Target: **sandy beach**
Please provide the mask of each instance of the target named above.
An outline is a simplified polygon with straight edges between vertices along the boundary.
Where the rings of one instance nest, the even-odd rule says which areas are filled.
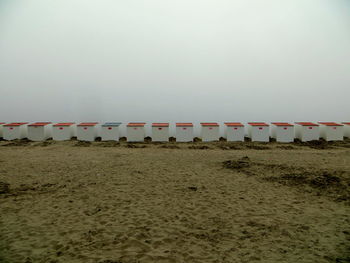
[[[28,142],[24,141],[10,142],[0,141],[0,262],[37,263],[52,262],[143,263],[158,262],[162,263],[281,262],[350,262],[350,142],[297,144],[260,143],[129,143],[99,142],[87,143],[75,141],[61,142]]]

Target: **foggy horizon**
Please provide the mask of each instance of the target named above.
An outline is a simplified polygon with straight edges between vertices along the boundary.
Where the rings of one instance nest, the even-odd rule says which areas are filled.
[[[350,2],[346,0],[268,0],[264,1],[220,0],[180,0],[175,2],[167,0],[129,1],[90,1],[0,0],[0,121],[8,122],[21,121],[50,121],[54,122],[75,121],[119,121],[125,123],[134,121],[155,122],[211,122],[238,121],[246,123],[253,121],[338,121],[350,121]]]

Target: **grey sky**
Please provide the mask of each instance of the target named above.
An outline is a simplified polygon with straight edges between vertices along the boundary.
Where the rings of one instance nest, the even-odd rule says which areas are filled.
[[[319,120],[350,121],[350,1],[346,0],[136,0],[0,0],[0,121],[95,121],[257,121],[282,121]]]

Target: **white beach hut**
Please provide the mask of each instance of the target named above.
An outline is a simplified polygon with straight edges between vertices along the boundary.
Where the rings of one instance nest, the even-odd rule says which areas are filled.
[[[265,142],[269,142],[269,125],[263,122],[249,122],[248,125],[248,137],[252,140],[250,141]]]
[[[320,137],[327,141],[342,141],[344,138],[344,125],[333,122],[318,122],[320,125]]]
[[[201,138],[203,142],[216,141],[220,140],[219,139],[219,125],[218,123],[210,122],[201,123]]]
[[[130,142],[144,142],[145,134],[145,123],[141,122],[130,122],[127,126],[127,141]]]
[[[169,123],[152,123],[152,141],[157,142],[165,142],[169,141]]]
[[[350,138],[350,122],[344,122],[342,123],[344,126],[344,137]]]
[[[119,122],[107,122],[103,124],[101,130],[101,137],[102,141],[119,141],[120,134],[119,133],[119,126],[123,123]]]
[[[0,122],[0,138],[3,138],[3,126],[5,123],[4,122]]]
[[[50,138],[52,138],[52,123],[50,122],[34,122],[36,123],[29,124],[28,127],[28,139],[32,141],[44,141]]]
[[[295,138],[299,139],[303,142],[315,140],[319,140],[320,132],[319,125],[311,122],[296,122],[295,129]]]
[[[194,137],[193,134],[193,124],[191,123],[176,123],[176,142],[192,142]]]
[[[70,140],[71,140],[72,137],[75,137],[77,132],[76,131],[77,128],[75,123],[71,122],[67,122],[65,123],[58,123],[53,125],[53,133],[52,131],[53,136],[53,140],[59,141]]]
[[[227,140],[228,141],[239,141],[243,142],[245,133],[244,126],[242,123],[236,122],[225,122],[226,127],[225,132],[225,137]]]
[[[27,127],[28,123],[24,122],[21,122],[17,123],[11,123],[3,125],[3,139],[7,140],[11,140],[27,138]]]
[[[99,127],[98,122],[86,122],[78,124],[77,129],[77,139],[81,141],[95,141],[95,140],[99,135]]]
[[[277,142],[283,142],[287,143],[295,141],[294,140],[294,125],[284,122],[273,122],[271,128],[271,137],[275,139],[276,139]]]

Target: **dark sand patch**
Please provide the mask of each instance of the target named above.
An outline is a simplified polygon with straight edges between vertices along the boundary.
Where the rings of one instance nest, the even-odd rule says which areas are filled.
[[[10,192],[10,184],[4,182],[0,182],[0,194],[5,194]]]
[[[135,149],[140,148],[145,148],[148,146],[144,144],[127,143],[125,146],[127,148],[131,148]]]
[[[94,146],[107,147],[118,147],[120,146],[120,142],[116,141],[102,141],[102,142],[94,144]]]
[[[4,143],[0,145],[3,146],[7,147],[17,146],[26,146],[30,144],[30,141],[26,139],[22,139],[20,140],[4,141]]]
[[[310,188],[318,195],[324,195],[332,198],[337,201],[344,201],[350,204],[350,172],[339,170],[325,170],[314,168],[306,168],[298,166],[292,166],[281,164],[271,164],[256,162],[252,162],[247,156],[236,160],[223,161],[223,167],[227,169],[236,170],[250,176],[255,176],[266,181],[272,182],[276,182],[280,184],[295,187],[301,191],[305,191],[306,187]]]
[[[250,144],[248,143],[244,146],[248,149],[259,150],[267,150],[271,149],[270,147],[265,144],[264,145],[254,144]]]
[[[74,145],[74,146],[79,147],[89,147],[93,144],[91,142],[85,141],[77,141]]]
[[[209,146],[205,145],[192,145],[187,148],[189,149],[200,150],[204,150],[211,149]]]

